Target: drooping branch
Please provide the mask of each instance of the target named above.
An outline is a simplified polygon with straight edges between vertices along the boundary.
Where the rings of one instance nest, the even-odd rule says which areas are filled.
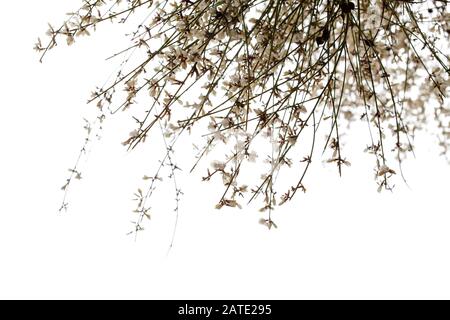
[[[276,205],[291,200],[298,190],[306,191],[305,180],[317,148],[327,155],[327,162],[335,164],[340,175],[351,160],[344,147],[342,136],[352,134],[352,123],[363,121],[368,127],[368,142],[366,150],[375,157],[375,176],[379,189],[391,189],[390,180],[408,153],[413,151],[413,132],[427,126],[435,126],[443,152],[448,155],[450,143],[449,70],[449,51],[450,15],[446,1],[332,0],[234,0],[130,1],[87,1],[58,28],[49,27],[47,42],[38,41],[35,48],[44,57],[63,38],[69,46],[76,42],[78,37],[88,35],[103,22],[134,23],[134,15],[145,13],[146,19],[137,25],[131,37],[131,44],[110,57],[125,57],[115,78],[107,85],[94,91],[91,100],[102,112],[128,110],[138,125],[123,144],[130,149],[142,145],[150,134],[159,128],[169,143],[162,164],[173,165],[170,155],[181,135],[197,132],[204,140],[194,161],[193,170],[206,158],[215,158],[203,179],[207,181],[220,177],[224,187],[216,207],[242,207],[244,197],[249,201],[262,198],[261,210],[269,215],[261,221],[269,227],[275,226],[270,214]],[[147,212],[143,204],[152,192],[137,194],[140,202],[137,229]],[[262,177],[248,177],[246,171],[250,166],[259,168]],[[145,58],[141,60],[134,58],[137,51],[144,53]],[[151,180],[150,191],[157,179],[158,173]],[[175,182],[177,200],[181,192]],[[315,141],[323,133],[325,140]]]

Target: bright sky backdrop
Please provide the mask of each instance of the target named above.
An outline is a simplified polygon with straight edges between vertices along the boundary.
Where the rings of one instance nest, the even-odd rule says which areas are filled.
[[[0,298],[154,298],[161,299],[268,298],[450,298],[450,211],[449,207],[450,165],[438,156],[439,150],[433,146],[433,138],[425,135],[418,136],[416,158],[407,160],[404,170],[410,189],[398,178],[394,192],[378,194],[372,178],[373,161],[361,152],[365,142],[350,141],[352,167],[345,170],[343,178],[339,178],[335,169],[317,162],[308,181],[308,192],[276,212],[274,218],[280,228],[270,231],[257,224],[260,216],[255,207],[220,211],[214,209],[219,185],[199,182],[204,171],[182,179],[183,196],[175,245],[168,256],[167,251],[174,222],[173,195],[170,191],[157,193],[152,220],[137,241],[126,235],[131,226],[133,204],[130,200],[148,166],[151,171],[157,160],[148,142],[144,150],[127,154],[120,143],[130,130],[118,118],[106,124],[102,140],[93,146],[85,166],[84,179],[72,189],[70,210],[65,214],[57,214],[62,194],[60,188],[83,140],[82,118],[94,107],[85,104],[90,91],[104,80],[114,67],[103,59],[121,47],[121,36],[126,30],[120,27],[102,28],[93,37],[84,39],[68,50],[64,45],[52,52],[43,64],[39,64],[38,57],[32,48],[36,38],[44,33],[48,21],[59,22],[66,12],[78,7],[80,1],[8,1],[2,5],[0,24],[2,47],[0,54],[1,139],[0,180]]]

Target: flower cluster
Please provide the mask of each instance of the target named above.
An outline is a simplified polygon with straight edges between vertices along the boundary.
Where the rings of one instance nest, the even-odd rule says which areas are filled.
[[[261,221],[270,228],[277,225],[271,220],[271,212],[276,206],[292,199],[298,191],[306,192],[305,177],[317,149],[327,155],[327,162],[336,165],[340,174],[351,160],[345,152],[342,136],[352,134],[351,123],[362,121],[367,124],[368,140],[366,151],[374,157],[374,176],[380,190],[391,187],[390,178],[397,174],[395,169],[413,149],[413,133],[425,125],[436,125],[442,150],[448,155],[450,149],[449,58],[450,13],[446,1],[367,0],[90,0],[85,0],[83,6],[58,28],[50,27],[46,44],[39,40],[35,48],[44,56],[63,38],[70,46],[81,36],[86,36],[100,24],[107,21],[134,23],[133,16],[146,12],[146,21],[137,24],[129,47],[114,56],[125,56],[117,77],[108,85],[93,92],[92,99],[101,111],[134,110],[142,115],[136,120],[137,126],[123,144],[132,149],[142,143],[152,130],[161,128],[167,143],[166,160],[174,173],[175,166],[170,158],[179,136],[200,129],[205,144],[198,147],[194,168],[205,158],[212,160],[203,179],[207,181],[218,178],[225,188],[217,203],[217,208],[242,206],[243,199],[262,198],[261,211],[268,214]],[[261,175],[251,180],[246,175],[246,169],[255,162],[260,163]],[[138,195],[141,217],[149,214],[143,206],[146,194],[140,191]],[[144,60],[132,59],[128,52],[143,52]],[[325,136],[324,141],[316,141],[319,136]],[[278,191],[278,181],[284,190]]]

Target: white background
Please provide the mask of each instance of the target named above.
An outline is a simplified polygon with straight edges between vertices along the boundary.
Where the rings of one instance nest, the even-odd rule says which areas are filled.
[[[117,119],[107,123],[102,141],[94,145],[85,166],[84,178],[71,192],[71,207],[67,214],[59,215],[57,211],[62,196],[60,188],[83,140],[82,118],[93,107],[84,104],[91,90],[103,82],[114,66],[103,59],[120,47],[123,29],[111,26],[99,30],[98,34],[80,41],[70,49],[62,46],[50,54],[44,64],[39,64],[37,55],[32,49],[35,40],[45,32],[47,21],[60,22],[65,13],[79,6],[79,1],[25,1],[3,3],[0,24],[1,45],[0,56],[1,137],[0,176],[0,298],[106,298],[201,299],[228,298],[241,299],[389,298],[450,298],[450,226],[449,193],[450,167],[438,154],[431,136],[418,136],[416,159],[410,159],[404,166],[410,189],[399,178],[394,192],[378,194],[372,178],[373,161],[360,153],[365,144],[354,143],[351,166],[340,179],[335,170],[318,162],[308,181],[308,192],[276,212],[274,218],[280,228],[270,231],[257,224],[260,215],[254,207],[238,210],[218,211],[214,209],[219,185],[199,182],[203,171],[181,180],[184,192],[175,246],[167,256],[173,222],[173,195],[169,192],[158,192],[152,220],[137,241],[126,235],[131,226],[133,204],[130,200],[144,173],[148,174],[157,160],[149,151],[126,153],[120,143],[130,130]]]

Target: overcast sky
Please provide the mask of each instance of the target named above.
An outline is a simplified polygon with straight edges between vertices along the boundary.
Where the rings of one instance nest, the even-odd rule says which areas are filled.
[[[64,46],[53,51],[41,65],[32,49],[36,39],[46,31],[48,21],[59,22],[66,12],[78,7],[79,1],[25,1],[4,3],[0,21],[2,48],[0,52],[1,110],[0,127],[2,147],[0,161],[0,298],[254,298],[450,298],[450,224],[449,195],[450,167],[433,144],[433,137],[425,134],[417,136],[416,157],[408,159],[404,168],[409,187],[397,176],[395,191],[378,194],[373,179],[373,160],[362,154],[363,143],[357,139],[349,141],[351,165],[340,179],[336,170],[318,161],[313,168],[307,192],[275,212],[274,219],[280,228],[269,231],[257,223],[261,216],[256,207],[218,211],[214,209],[220,185],[200,182],[203,171],[179,178],[184,191],[174,248],[167,254],[174,223],[173,196],[169,189],[157,193],[152,218],[137,241],[125,234],[131,229],[132,195],[141,182],[142,175],[152,171],[157,160],[149,143],[135,153],[127,153],[120,143],[130,130],[119,117],[106,124],[102,140],[92,146],[82,180],[74,186],[70,195],[70,210],[64,214],[57,214],[62,195],[60,188],[83,140],[83,117],[90,114],[86,101],[92,89],[103,82],[115,66],[104,59],[120,47],[120,36],[126,31],[117,27],[103,28],[93,37],[84,39],[69,49]],[[184,159],[183,154],[177,154],[178,159]]]

